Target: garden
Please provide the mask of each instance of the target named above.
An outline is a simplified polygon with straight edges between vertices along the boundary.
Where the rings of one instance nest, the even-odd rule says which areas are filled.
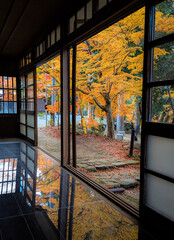
[[[132,204],[138,206],[139,198],[140,176],[141,146],[142,98],[143,68],[144,46],[144,27],[145,9],[143,8],[77,45],[76,54],[76,114],[75,118],[76,122],[76,144],[77,168],[92,179],[116,194],[118,194]],[[38,134],[38,145],[60,159],[61,153],[61,99],[60,56],[57,56],[37,68]],[[152,87],[152,112],[150,121],[155,122],[174,123],[174,86]],[[173,42],[172,42],[153,48],[153,77],[154,81],[159,81],[162,79],[173,79],[173,66],[174,59]],[[169,0],[157,5],[156,10],[155,39],[171,33],[173,28],[174,20],[173,13],[169,10],[173,8],[166,8],[166,4],[174,4]],[[72,86],[72,66],[73,52],[70,48],[70,80],[69,84],[70,120],[70,159],[72,164],[72,121],[73,115],[72,111],[73,107]],[[134,149],[130,146],[134,143]],[[133,152],[129,152],[132,148]]]

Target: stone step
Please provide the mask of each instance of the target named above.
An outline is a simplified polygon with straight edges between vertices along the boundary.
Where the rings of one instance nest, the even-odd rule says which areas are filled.
[[[111,192],[116,193],[121,193],[125,191],[125,189],[123,188],[118,188],[114,189],[110,189]]]
[[[121,179],[119,183],[120,183],[120,186],[125,188],[125,189],[133,187],[135,187],[139,184],[138,183],[136,180],[132,179]]]
[[[139,161],[129,160],[126,162],[128,165],[137,165],[141,163]]]
[[[123,167],[127,165],[125,162],[119,162],[117,163],[113,163],[112,165],[116,167]]]
[[[95,165],[96,169],[101,170],[105,170],[109,168],[108,165]]]
[[[92,172],[96,172],[97,171],[96,167],[92,166],[88,166],[86,169],[87,171]]]

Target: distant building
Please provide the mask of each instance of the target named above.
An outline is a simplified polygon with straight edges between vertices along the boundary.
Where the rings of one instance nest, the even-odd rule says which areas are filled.
[[[41,113],[45,112],[45,106],[46,106],[45,102],[45,98],[39,98],[41,99],[37,99],[37,112]]]

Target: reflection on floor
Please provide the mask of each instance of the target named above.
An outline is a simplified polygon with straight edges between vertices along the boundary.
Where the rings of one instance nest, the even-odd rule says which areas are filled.
[[[112,207],[91,188],[87,187],[53,161],[23,142],[17,143],[0,143],[0,238],[4,240],[9,239],[43,239],[76,239],[74,240],[82,239],[86,240],[89,239],[128,240],[133,240],[138,239],[138,226],[121,212]]]

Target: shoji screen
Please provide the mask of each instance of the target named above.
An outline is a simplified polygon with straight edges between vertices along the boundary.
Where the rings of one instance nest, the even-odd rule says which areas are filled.
[[[36,140],[35,137],[35,122],[36,124],[35,117],[35,86],[34,75],[34,71],[22,76],[21,75],[20,81],[21,79],[20,96],[20,133],[26,137],[26,139],[31,140],[34,144]]]
[[[173,5],[172,1],[167,0],[153,6],[154,3],[150,3],[151,5],[146,7],[146,24],[145,47],[144,83],[143,106],[143,119],[142,124],[143,128],[142,141],[142,179],[141,209],[148,223],[151,228],[158,228],[160,237],[164,235],[166,239],[168,239],[166,233],[172,232],[172,224],[174,220],[174,209],[173,205],[174,201],[174,70],[174,28]],[[159,227],[162,223],[164,227],[160,229]]]

